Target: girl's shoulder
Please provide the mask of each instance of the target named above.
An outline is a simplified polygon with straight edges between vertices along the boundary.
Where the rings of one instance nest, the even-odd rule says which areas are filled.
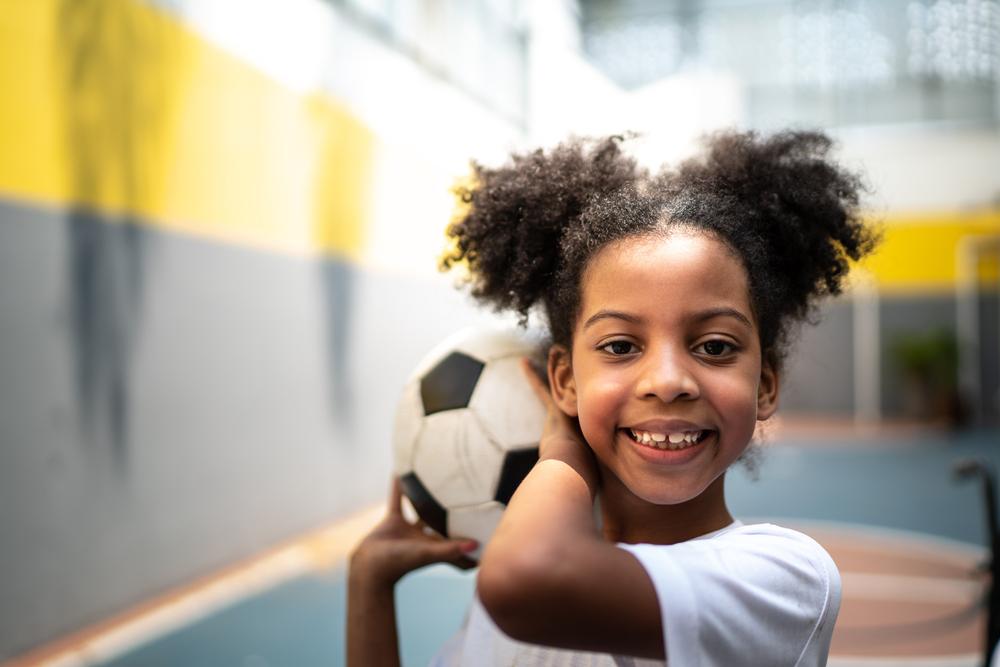
[[[760,573],[768,572],[780,577],[783,572],[789,572],[799,578],[817,578],[831,593],[839,595],[840,579],[836,564],[824,547],[803,532],[770,523],[745,524],[738,520],[723,529],[680,543],[669,545],[618,545],[637,556],[647,568],[663,560],[701,563],[701,567],[710,570],[714,567],[723,567],[730,571],[734,564],[745,563],[739,570],[755,569]]]
[[[706,548],[713,549],[731,550],[748,554],[762,554],[772,558],[786,556],[796,559],[805,558],[813,562],[817,569],[832,576],[837,576],[837,568],[832,558],[825,548],[809,535],[794,529],[770,523],[745,524],[735,520],[730,526],[690,541],[691,547],[697,550]]]
[[[702,540],[721,539],[725,541],[756,542],[783,541],[787,540],[816,548],[822,550],[822,546],[807,534],[791,528],[770,523],[752,523],[746,524],[739,520],[734,520],[732,524],[717,531],[695,538],[690,542],[697,542]]]
[[[618,544],[639,560],[657,591],[668,654],[678,664],[696,664],[699,655],[703,664],[720,665],[747,664],[778,664],[801,665],[822,664],[828,651],[841,597],[840,575],[832,558],[820,544],[802,532],[768,523],[748,524],[736,522],[725,528],[675,545]],[[737,641],[741,637],[756,637],[754,642]],[[748,661],[747,651],[757,651]],[[739,628],[739,633],[721,630]]]

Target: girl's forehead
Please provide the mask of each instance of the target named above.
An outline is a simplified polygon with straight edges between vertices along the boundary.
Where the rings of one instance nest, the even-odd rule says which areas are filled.
[[[729,246],[711,235],[686,228],[677,228],[621,240],[604,247],[593,256],[582,277],[581,289],[581,315],[588,317],[585,311],[616,305],[637,308],[682,310],[705,305],[723,305],[744,311],[748,317],[752,316],[747,273],[742,263]]]
[[[582,277],[584,283],[596,273],[643,267],[652,267],[656,269],[650,276],[667,278],[679,274],[680,270],[721,270],[746,282],[746,273],[741,260],[728,245],[711,234],[687,227],[675,227],[626,238],[610,243],[596,252]]]

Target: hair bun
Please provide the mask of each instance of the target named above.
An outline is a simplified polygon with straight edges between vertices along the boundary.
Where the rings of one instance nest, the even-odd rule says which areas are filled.
[[[858,198],[865,189],[860,177],[841,168],[829,156],[833,142],[823,133],[804,131],[785,131],[763,138],[753,132],[725,132],[708,137],[705,157],[684,163],[676,175],[664,177],[668,188],[679,195],[675,210],[681,202],[711,203],[716,210],[711,214],[730,230],[729,235],[735,243],[748,245],[757,259],[772,268],[774,279],[759,287],[758,298],[788,304],[791,316],[804,316],[817,297],[839,293],[849,269],[848,259],[857,260],[872,249],[878,237],[862,221]]]
[[[578,219],[592,201],[635,181],[639,172],[635,161],[621,152],[619,136],[599,140],[572,139],[548,151],[538,150],[523,154],[514,154],[506,164],[495,169],[472,163],[472,185],[455,187],[455,191],[467,208],[446,231],[454,246],[441,260],[442,271],[464,260],[468,265],[473,296],[497,309],[512,309],[524,317],[535,303],[547,297],[561,262],[560,246],[563,235]]]

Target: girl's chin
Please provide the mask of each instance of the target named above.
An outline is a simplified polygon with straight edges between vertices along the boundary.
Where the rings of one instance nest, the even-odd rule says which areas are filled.
[[[650,504],[663,506],[683,504],[699,498],[709,490],[715,482],[721,481],[722,473],[707,476],[686,474],[671,480],[658,476],[654,477],[630,476],[623,478],[619,477],[624,485],[633,496]]]
[[[696,498],[700,494],[695,492],[691,493],[679,493],[665,494],[656,492],[646,495],[638,496],[650,504],[664,506],[677,506],[682,505]]]
[[[650,504],[666,506],[671,505],[681,505],[697,498],[706,490],[708,484],[689,483],[673,485],[665,489],[663,479],[644,482],[637,480],[631,480],[624,484],[634,496]]]

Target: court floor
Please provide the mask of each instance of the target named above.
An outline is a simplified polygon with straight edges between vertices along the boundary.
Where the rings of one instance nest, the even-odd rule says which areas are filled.
[[[825,545],[837,561],[844,579],[844,600],[829,664],[846,667],[904,665],[970,667],[979,663],[983,617],[974,610],[985,581],[974,569],[985,559],[986,529],[979,483],[956,481],[951,471],[954,460],[976,457],[1000,468],[1000,432],[951,433],[929,430],[872,436],[788,433],[765,446],[756,481],[742,469],[731,472],[726,484],[730,508],[743,522],[768,521],[802,529]],[[249,575],[250,584],[236,584],[207,598],[199,590],[127,618],[102,632],[89,635],[23,664],[98,665],[105,667],[213,666],[258,667],[293,665],[341,665],[344,661],[345,590],[343,548],[321,558],[295,559],[287,549],[259,566],[275,573]],[[458,628],[474,587],[473,575],[437,565],[406,577],[396,591],[403,665],[424,665],[442,642]],[[354,534],[377,517],[377,511],[355,518]],[[326,538],[343,546],[344,530]]]

